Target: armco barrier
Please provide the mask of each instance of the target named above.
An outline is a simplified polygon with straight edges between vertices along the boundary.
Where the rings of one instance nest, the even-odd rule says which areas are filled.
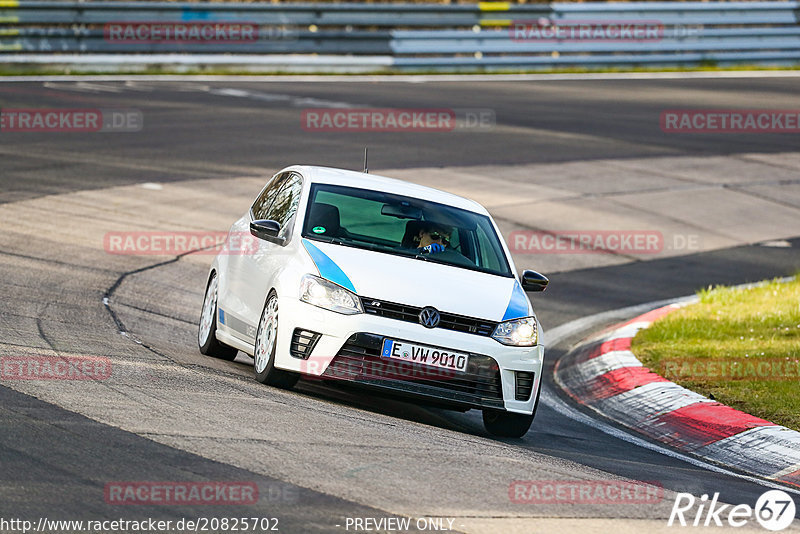
[[[231,54],[228,63],[258,65],[293,64],[292,54],[347,58],[347,64],[381,65],[398,70],[453,70],[542,68],[546,67],[645,66],[710,64],[797,64],[800,60],[800,2],[656,2],[513,4],[502,2],[482,2],[474,4],[325,4],[213,3],[29,1],[0,0],[0,65],[48,64],[73,63],[76,55],[95,56],[101,64],[125,66],[151,54],[160,56],[175,54],[166,63],[198,65],[198,55]],[[248,25],[252,32],[247,39],[233,38],[225,32],[208,39],[166,39],[162,33],[146,39],[130,34],[110,34],[114,24],[129,29],[138,25],[181,27]],[[570,25],[604,29],[626,24],[655,26],[659,32],[641,39],[609,32],[599,39],[594,36],[573,37],[554,31]],[[514,33],[521,24],[535,31]],[[325,63],[315,59],[318,70],[325,70]],[[93,63],[89,57],[80,63]]]

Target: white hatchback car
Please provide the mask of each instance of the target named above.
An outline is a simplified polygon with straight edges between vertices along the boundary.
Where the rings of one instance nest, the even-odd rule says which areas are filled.
[[[544,347],[539,343],[540,327],[525,291],[543,291],[549,280],[535,271],[524,271],[518,279],[510,254],[494,221],[481,205],[456,195],[394,179],[352,171],[310,166],[291,166],[276,174],[258,196],[249,211],[230,228],[229,242],[245,234],[259,245],[242,253],[222,252],[214,260],[209,273],[198,336],[201,353],[232,360],[240,350],[254,357],[256,378],[263,383],[290,389],[300,377],[346,381],[434,405],[463,410],[481,408],[486,429],[495,436],[520,437],[531,427],[541,387]]]

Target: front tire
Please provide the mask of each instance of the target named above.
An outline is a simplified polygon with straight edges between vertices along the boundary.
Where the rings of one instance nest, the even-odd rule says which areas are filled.
[[[277,294],[272,290],[269,295],[259,322],[254,350],[254,366],[256,379],[261,383],[284,389],[291,389],[299,379],[299,374],[275,368],[274,364],[277,347],[278,317],[278,301]]]
[[[485,409],[483,412],[483,420],[486,430],[491,434],[498,437],[521,438],[527,433],[534,419],[534,415],[512,413],[500,410],[495,410]]]
[[[217,322],[218,311],[217,306],[217,297],[218,279],[215,271],[209,280],[201,314],[198,331],[198,341],[199,349],[202,354],[230,361],[234,360],[238,352],[237,349],[226,345],[220,342],[216,338]]]

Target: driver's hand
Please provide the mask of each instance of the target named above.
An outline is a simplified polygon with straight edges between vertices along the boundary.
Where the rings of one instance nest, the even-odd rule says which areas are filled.
[[[423,248],[423,253],[428,253],[433,254],[442,252],[446,249],[445,248],[444,246],[438,243],[433,243]]]

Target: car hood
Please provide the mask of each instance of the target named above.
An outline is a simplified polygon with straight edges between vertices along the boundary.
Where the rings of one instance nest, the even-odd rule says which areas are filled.
[[[303,239],[303,244],[323,277],[356,292],[359,296],[419,307],[431,306],[445,312],[495,321],[507,320],[532,315],[532,309],[527,297],[515,278],[498,276],[423,260],[328,243]]]

